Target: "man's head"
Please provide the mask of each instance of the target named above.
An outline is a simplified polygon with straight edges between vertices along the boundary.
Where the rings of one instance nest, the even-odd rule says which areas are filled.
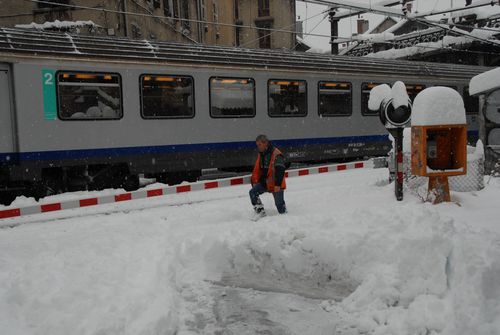
[[[259,152],[263,152],[268,148],[269,144],[269,140],[267,136],[265,135],[258,135],[256,139],[256,144]]]

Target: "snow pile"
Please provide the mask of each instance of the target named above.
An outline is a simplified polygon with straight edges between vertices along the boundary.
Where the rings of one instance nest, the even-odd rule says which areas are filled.
[[[33,22],[30,24],[19,24],[14,27],[24,29],[49,30],[64,30],[73,28],[86,27],[101,27],[97,25],[92,21],[88,20],[89,21],[62,21],[56,20],[52,22],[45,22],[42,24],[40,24]]]
[[[471,79],[470,84],[469,91],[471,95],[483,94],[500,88],[500,66],[498,68],[485,72],[476,76]]]
[[[418,94],[414,101],[413,105],[412,120],[411,122],[412,126],[452,125],[463,125],[467,123],[463,99],[457,91],[451,88],[445,87],[432,87],[424,90]]]
[[[410,101],[405,84],[400,81],[396,81],[393,85],[391,93],[391,96],[393,100],[393,105],[395,109],[402,106],[408,106],[408,102]]]
[[[92,220],[80,220],[85,229],[51,223],[8,231],[1,231],[1,249],[10,251],[0,257],[0,283],[5,286],[0,290],[0,331],[4,334],[173,334],[177,325],[176,297],[174,287],[169,284],[171,256],[165,249],[164,227],[160,219],[154,222],[142,222],[136,218],[123,225],[127,220],[126,213]],[[35,242],[32,234],[37,234],[40,238]],[[5,239],[9,234],[12,239]]]
[[[256,223],[250,222],[251,211],[245,186],[111,205],[72,211],[76,216],[95,211],[95,215],[19,226],[13,229],[0,229],[0,328],[4,334],[142,334],[287,334],[463,335],[474,334],[497,334],[500,327],[500,234],[497,204],[500,193],[500,181],[496,179],[478,194],[453,194],[455,203],[432,206],[407,193],[403,203],[394,201],[393,185],[376,186],[387,174],[386,169],[345,172],[291,179],[286,195],[290,214],[278,217],[268,194],[262,197],[270,216]],[[42,218],[56,218],[61,213],[50,213]],[[109,214],[118,208],[127,212]]]
[[[373,111],[378,111],[384,101],[385,100],[389,99],[391,95],[391,88],[389,85],[385,84],[381,84],[371,89],[368,104],[368,108]]]

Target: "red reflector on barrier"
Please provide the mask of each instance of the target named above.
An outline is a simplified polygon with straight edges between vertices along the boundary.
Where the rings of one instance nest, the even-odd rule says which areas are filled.
[[[364,163],[362,162],[358,162],[360,163],[355,163],[355,167],[356,169],[360,168],[364,168]]]
[[[119,194],[115,196],[115,202],[129,201],[132,200],[132,194],[130,193],[126,193],[122,194]]]
[[[300,176],[304,176],[309,175],[309,170],[299,170],[298,175]]]
[[[244,181],[244,179],[242,178],[237,178],[235,179],[231,179],[230,182],[231,186],[239,185],[243,185]]]
[[[215,182],[208,182],[204,184],[204,188],[207,189],[211,189],[220,187],[219,186],[219,185],[217,181],[213,181]]]
[[[178,193],[190,192],[191,190],[191,186],[189,185],[184,185],[180,186],[177,186],[176,191]]]
[[[58,211],[62,209],[62,207],[60,203],[55,203],[51,204],[47,204],[41,205],[41,212],[43,213],[47,212]]]
[[[288,178],[289,177],[289,173],[287,172],[285,172],[285,178]]]
[[[337,167],[337,171],[340,171],[347,170],[347,166],[344,164],[342,165],[338,165]]]
[[[88,198],[90,199],[86,199],[80,200],[80,207],[83,207],[94,206],[98,204],[98,199],[96,198]]]
[[[320,167],[318,170],[319,173],[327,173],[329,171],[328,167]]]
[[[0,211],[0,219],[16,217],[21,216],[21,212],[20,209],[9,209],[11,210],[6,210]]]
[[[153,190],[148,190],[147,193],[147,197],[151,197],[162,196],[163,194],[163,190],[161,189],[155,189]]]

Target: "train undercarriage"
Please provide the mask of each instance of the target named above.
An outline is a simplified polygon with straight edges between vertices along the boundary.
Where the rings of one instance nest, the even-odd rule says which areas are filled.
[[[11,181],[10,176],[11,172],[9,167],[0,167],[0,204],[5,205],[10,205],[15,198],[22,195],[35,198],[37,200],[49,196],[67,192],[86,191],[93,191],[107,189],[111,188],[116,189],[123,189],[127,191],[132,191],[137,190],[140,186],[140,175],[132,173],[126,163],[105,165],[103,164],[79,166],[42,168],[37,174],[39,176],[30,181]],[[170,185],[180,184],[184,181],[192,182],[197,181],[201,174],[201,170],[194,170],[192,171],[186,171],[151,173],[140,174],[147,178],[154,178],[158,182],[164,183]]]

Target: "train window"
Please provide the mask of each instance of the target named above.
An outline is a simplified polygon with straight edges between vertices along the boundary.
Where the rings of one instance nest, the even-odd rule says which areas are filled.
[[[148,75],[142,75],[140,79],[141,85],[142,117],[148,119],[169,119],[190,118],[194,117],[194,86],[192,77],[184,76]]]
[[[349,83],[329,82],[321,81],[319,84],[319,116],[348,116],[352,114],[352,85]]]
[[[104,120],[119,119],[122,117],[121,80],[120,75],[107,73],[58,72],[57,77],[58,107],[58,114],[60,119],[65,120]]]
[[[380,113],[377,111],[373,111],[369,110],[368,105],[370,94],[371,89],[383,83],[364,83],[362,86],[362,115],[377,115]],[[406,84],[408,95],[411,101],[413,102],[415,98],[420,92],[426,88],[424,85]]]
[[[212,117],[217,118],[227,118],[250,117],[254,117],[256,113],[255,92],[255,81],[250,78],[230,78],[214,77],[210,79],[210,112]]]
[[[479,98],[476,96],[470,96],[469,91],[469,87],[464,87],[463,94],[464,103],[467,115],[468,114],[478,114],[479,112]]]
[[[306,81],[273,80],[268,81],[268,91],[269,95],[268,108],[269,115],[272,117],[302,117],[307,115],[307,85]]]
[[[368,103],[370,95],[371,89],[379,85],[381,85],[384,83],[376,83],[370,82],[372,83],[363,83],[362,86],[361,103],[361,107],[362,115],[371,116],[377,116],[379,115],[379,111],[371,111],[368,107]]]
[[[417,95],[427,87],[423,85],[418,85],[407,84],[406,86],[409,98],[413,102]]]

